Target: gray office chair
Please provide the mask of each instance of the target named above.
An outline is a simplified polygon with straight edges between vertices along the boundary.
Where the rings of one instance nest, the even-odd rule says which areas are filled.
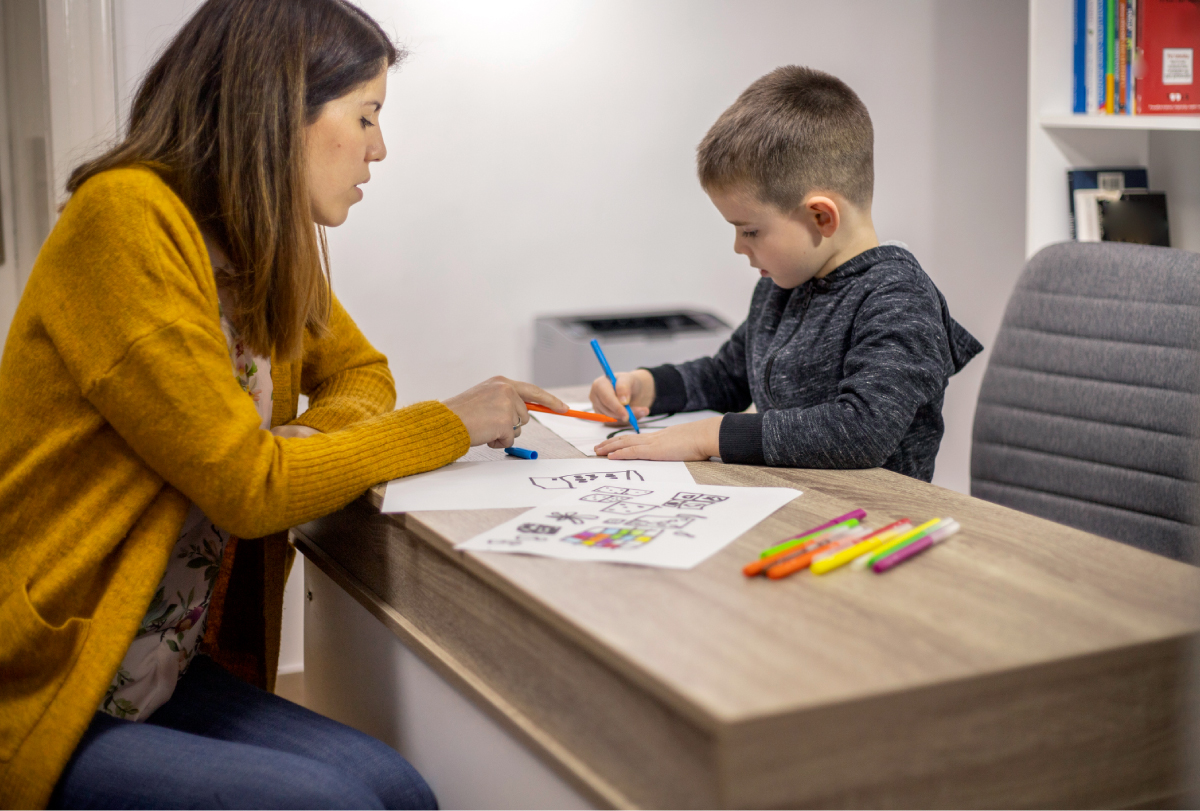
[[[1047,247],[1030,259],[1009,301],[983,382],[974,423],[971,480],[972,495],[1180,560],[1199,562],[1200,469],[1200,254],[1165,248],[1117,243],[1063,243]]]

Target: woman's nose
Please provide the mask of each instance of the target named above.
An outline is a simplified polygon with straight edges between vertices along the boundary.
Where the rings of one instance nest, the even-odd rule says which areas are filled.
[[[368,145],[367,153],[366,157],[368,162],[374,162],[381,161],[386,157],[387,151],[385,143],[380,133],[377,138],[373,139]]]

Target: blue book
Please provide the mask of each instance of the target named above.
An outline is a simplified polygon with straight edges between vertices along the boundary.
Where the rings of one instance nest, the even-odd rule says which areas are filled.
[[[1087,0],[1075,0],[1074,7],[1074,79],[1073,112],[1078,114],[1087,113],[1087,77],[1086,73],[1087,63],[1086,55],[1087,35]]]

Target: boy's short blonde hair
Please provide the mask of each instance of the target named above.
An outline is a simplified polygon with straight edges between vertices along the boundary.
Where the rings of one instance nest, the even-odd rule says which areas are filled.
[[[699,179],[706,191],[722,191],[748,184],[760,199],[785,211],[794,210],[808,193],[816,190],[837,192],[859,208],[869,208],[873,193],[873,127],[866,106],[846,83],[831,75],[808,67],[784,66],[753,82],[712,126],[696,150]]]

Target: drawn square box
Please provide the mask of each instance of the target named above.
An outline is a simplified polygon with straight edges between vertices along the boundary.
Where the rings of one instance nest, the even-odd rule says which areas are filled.
[[[658,508],[657,505],[650,505],[637,503],[629,501],[620,501],[602,509],[601,512],[618,514],[619,515],[634,515],[650,511]]]

